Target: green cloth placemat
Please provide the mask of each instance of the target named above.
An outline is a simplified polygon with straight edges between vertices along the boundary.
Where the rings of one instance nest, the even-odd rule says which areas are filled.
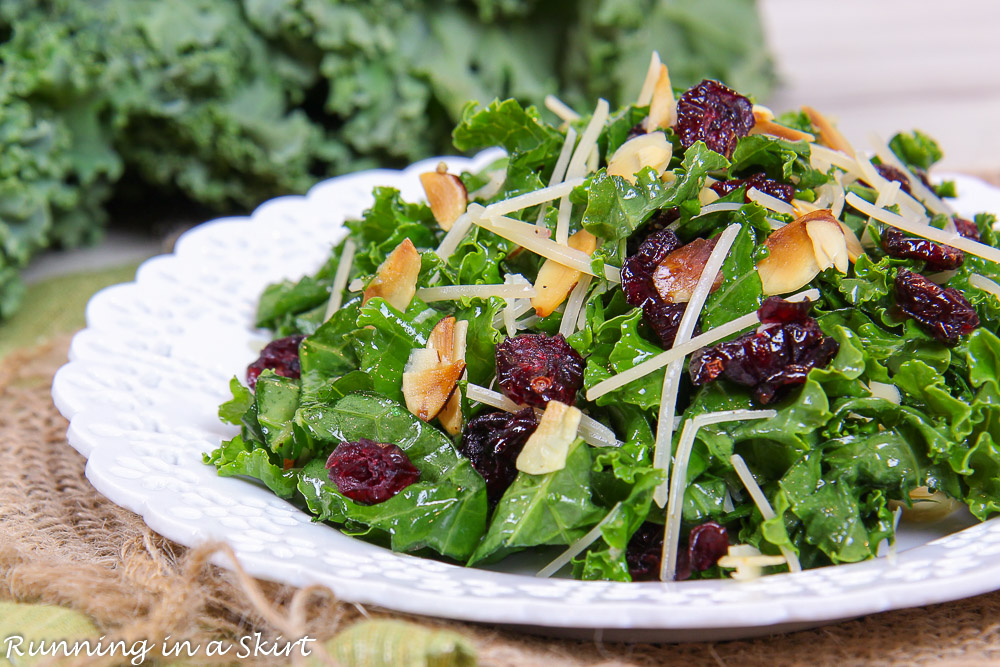
[[[28,286],[23,307],[9,319],[0,324],[0,358],[19,348],[38,345],[57,335],[75,331],[85,326],[85,310],[87,302],[94,293],[108,286],[133,280],[139,264],[134,262],[125,265],[49,278]]]

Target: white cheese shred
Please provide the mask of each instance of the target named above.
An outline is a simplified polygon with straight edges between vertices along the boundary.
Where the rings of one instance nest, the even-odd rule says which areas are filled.
[[[329,320],[336,311],[340,309],[342,302],[343,293],[346,288],[356,249],[356,245],[353,240],[347,239],[344,243],[339,260],[337,271],[336,271],[331,289],[331,295],[324,316],[324,321]]]
[[[507,284],[468,285],[457,285],[421,288],[416,291],[416,296],[427,303],[432,302],[450,300],[457,300],[463,298],[484,298],[496,297],[510,299],[530,298],[536,296],[536,291],[530,283],[526,284],[518,282]]]
[[[560,184],[564,181],[566,172],[576,142],[577,134],[571,126],[567,131],[566,137],[554,168],[552,176],[549,183],[550,187]],[[544,220],[547,207],[543,207],[539,212],[536,224],[541,227],[544,227]]]
[[[883,163],[891,165],[902,172],[909,180],[911,190],[916,196],[928,209],[937,214],[943,214],[950,217],[953,213],[949,206],[931,190],[926,187],[921,180],[906,167],[897,157],[886,142],[876,133],[872,133],[869,137],[876,154]]]
[[[968,281],[970,285],[984,291],[988,292],[994,296],[1000,298],[1000,284],[998,284],[994,281],[979,274],[974,273],[970,275]]]
[[[872,205],[854,193],[847,193],[846,202],[857,210],[891,226],[914,235],[957,248],[971,254],[995,263],[1000,264],[1000,249],[980,243],[964,237],[955,232],[948,232],[926,225],[922,225],[900,215]]]
[[[515,318],[518,318],[534,308],[531,305],[530,299],[518,299],[512,313]],[[501,311],[494,317],[493,324],[494,327],[499,327],[504,321],[505,311]]]
[[[869,388],[873,396],[879,398],[889,401],[897,405],[901,405],[901,396],[899,390],[895,385],[891,384],[874,381],[869,381]]]
[[[572,543],[566,550],[538,572],[535,576],[541,578],[546,578],[550,577],[572,561],[578,555],[601,537],[601,528],[615,518],[623,503],[618,502],[611,509],[606,516],[587,533]]]
[[[584,131],[568,165],[565,178],[569,180],[584,176],[586,172],[588,160],[592,151],[596,149],[598,137],[608,118],[609,112],[609,104],[603,97],[598,102],[591,119]],[[559,210],[555,238],[556,242],[566,247],[568,241],[568,233],[572,207],[568,194],[560,198]]]
[[[506,179],[506,169],[497,169],[489,172],[489,181],[478,189],[468,194],[469,201],[478,200],[488,200],[495,196],[501,189]]]
[[[558,184],[530,192],[488,205],[482,214],[487,217],[498,217],[557,199],[569,194],[575,188],[583,184],[585,180],[581,177],[562,182]]]
[[[550,94],[545,97],[544,101],[545,107],[562,120],[566,122],[574,122],[580,118],[580,114],[574,110],[556,96]]]
[[[683,365],[683,357],[668,364],[665,374],[662,389],[653,462],[654,467],[664,471],[664,480],[654,493],[654,499],[660,508],[666,504],[669,478],[670,454],[677,397]],[[679,324],[673,347],[683,344],[689,340],[709,294],[711,287],[741,228],[740,224],[734,223],[725,229],[720,236],[704,267]]]
[[[662,62],[657,51],[653,51],[651,58],[649,67],[638,97],[636,105],[641,107],[650,105],[657,81],[658,81]]]
[[[775,518],[776,514],[754,478],[749,468],[741,456],[735,454],[730,457],[730,461],[764,519],[769,520]],[[801,572],[802,568],[796,554],[785,545],[779,545],[780,550],[786,561],[791,572]],[[770,411],[775,415],[777,411]]]
[[[482,205],[473,203],[468,206],[466,212],[459,217],[453,224],[451,228],[445,235],[435,252],[442,259],[447,261],[456,250],[461,242],[472,226],[482,216],[482,212],[485,210]]]
[[[774,410],[730,410],[699,414],[684,423],[676,454],[676,465],[671,482],[664,532],[664,538],[660,574],[660,581],[673,581],[676,574],[676,570],[683,504],[683,498],[687,483],[687,470],[693,445],[698,431],[702,426],[733,421],[773,418],[778,413]]]
[[[586,295],[593,277],[586,275],[582,275],[580,279],[569,295],[558,332],[567,338],[574,333],[577,327],[577,322],[580,314],[584,307]]]
[[[545,236],[546,230],[541,230],[535,225],[504,217],[496,218],[481,218],[474,221],[478,225],[525,248],[534,253],[570,268],[589,275],[595,275],[591,265],[591,257],[586,253],[557,243]],[[615,272],[620,272],[620,268],[614,268]]]
[[[578,429],[579,436],[590,445],[596,447],[620,447],[623,443],[617,440],[613,430],[607,426],[583,413]],[[510,412],[518,412],[526,406],[517,404],[499,392],[477,385],[469,383],[466,390],[466,397],[470,400]],[[535,408],[536,415],[541,416],[542,410]]]
[[[830,165],[835,166],[856,178],[864,178],[861,172],[857,162],[852,158],[846,154],[817,144],[810,144],[810,162],[812,167],[825,171]]]
[[[893,536],[889,543],[887,554],[887,560],[889,564],[894,566],[896,564],[898,544],[898,527],[903,513],[903,509],[901,506],[896,508],[893,517]]]
[[[752,187],[746,193],[747,198],[774,212],[795,217],[795,210],[791,205],[777,198],[762,192]]]

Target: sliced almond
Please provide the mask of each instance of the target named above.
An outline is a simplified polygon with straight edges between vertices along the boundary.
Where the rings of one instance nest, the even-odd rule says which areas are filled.
[[[636,173],[647,167],[653,167],[659,177],[665,172],[672,156],[672,145],[667,139],[663,132],[653,132],[648,134],[640,135],[628,140],[617,149],[608,162],[607,171],[608,175],[617,175],[635,185],[636,179]]]
[[[704,187],[699,194],[699,201],[702,206],[705,206],[721,198],[714,190],[709,187]]]
[[[800,218],[806,224],[806,231],[813,243],[813,249],[817,262],[821,270],[834,266],[839,272],[846,274],[849,266],[849,256],[846,237],[839,223],[828,210],[822,209],[805,215]]]
[[[860,241],[852,229],[842,222],[838,220],[839,225],[844,233],[847,244],[848,256],[851,263],[856,262],[858,257],[865,253]]]
[[[943,492],[937,491],[932,492],[926,487],[918,487],[909,493],[913,505],[909,507],[897,501],[890,501],[890,506],[901,508],[905,519],[916,522],[928,523],[940,520],[945,518],[961,508],[963,504],[947,496]]]
[[[468,196],[467,191],[460,178],[447,172],[443,161],[436,171],[420,174],[420,180],[426,194],[431,211],[441,228],[446,231],[450,230],[455,221],[465,212],[468,205]]]
[[[810,106],[803,106],[802,110],[809,118],[811,122],[819,131],[818,139],[819,143],[832,149],[840,151],[852,157],[856,156],[855,150],[841,132],[835,127],[833,123],[822,114]]]
[[[677,118],[676,103],[667,66],[661,64],[658,78],[655,85],[648,115],[644,122],[644,126],[647,132],[668,128],[675,125]]]
[[[827,209],[821,209],[805,215],[772,233],[765,242],[770,254],[756,264],[765,296],[783,294],[797,290],[812,281],[819,272],[832,266],[846,274],[849,256],[846,237],[838,222]]]
[[[565,467],[569,448],[576,439],[582,415],[580,409],[555,401],[549,401],[536,429],[528,439],[516,461],[516,468],[521,472],[537,475],[553,472]]]
[[[799,141],[814,142],[816,139],[814,135],[781,125],[770,120],[758,120],[750,131],[750,134],[760,134],[772,136],[791,141]]]
[[[413,353],[431,352],[436,358],[437,352],[430,350],[414,350],[411,354],[413,369],[404,372],[402,378],[402,389],[407,408],[413,414],[425,422],[431,420],[441,412],[453,394],[457,384],[465,369],[464,361],[445,362],[440,361],[428,367],[424,366],[423,355],[415,361]]]
[[[669,254],[655,269],[653,275],[653,282],[658,292],[666,301],[674,303],[683,303],[688,301],[715,246],[714,240],[696,239]],[[722,278],[721,271],[716,277],[711,289],[713,292],[721,286]]]
[[[763,105],[754,104],[752,107],[752,112],[756,123],[766,122],[774,120],[775,116],[773,112],[770,108]]]
[[[539,317],[545,317],[551,314],[567,297],[580,278],[582,273],[549,259],[543,263],[539,271],[534,285],[537,295],[531,299],[531,303]],[[595,251],[597,241],[596,237],[585,230],[581,230],[569,237],[568,242],[569,247],[586,253],[590,255]]]
[[[438,329],[443,326],[440,322],[431,333],[428,345],[437,348],[446,361],[464,361],[465,357],[468,326],[468,320],[460,320],[456,322],[453,318],[444,318],[452,321],[445,325],[439,333]],[[460,391],[457,387],[442,410],[438,415],[438,419],[449,434],[456,435],[460,433],[463,425],[463,417],[461,409],[461,396]],[[451,330],[452,337],[450,343],[442,338],[447,335],[447,330]]]
[[[372,298],[381,297],[388,303],[400,311],[405,311],[415,295],[417,278],[419,274],[421,263],[420,255],[410,239],[404,239],[386,258],[378,268],[375,276],[364,291],[363,303],[367,303]]]
[[[447,361],[453,361],[455,357],[454,352],[455,331],[456,319],[453,317],[445,317],[437,323],[429,335],[428,338],[427,348],[438,352],[442,360]]]

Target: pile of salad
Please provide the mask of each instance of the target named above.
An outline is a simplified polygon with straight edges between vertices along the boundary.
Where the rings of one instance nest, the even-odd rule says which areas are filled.
[[[980,521],[1000,509],[1000,259],[993,215],[958,218],[947,205],[955,185],[928,181],[927,171],[942,155],[934,140],[917,131],[874,142],[874,157],[849,143],[830,120],[810,107],[778,115],[714,80],[678,91],[655,53],[637,103],[612,112],[603,99],[585,116],[550,98],[558,126],[512,100],[467,106],[452,139],[461,152],[501,146],[507,154],[480,173],[449,173],[445,165],[420,176],[428,201],[404,202],[396,189],[379,188],[363,219],[345,222],[348,234],[314,275],[270,285],[260,297],[256,324],[276,336],[231,387],[233,396],[218,413],[241,432],[204,458],[223,476],[249,476],[352,536],[402,551],[473,566],[492,564],[520,550],[538,549],[542,576],[570,572],[576,578],[629,581],[751,576],[871,559],[892,548],[899,520],[937,519],[965,506]]]

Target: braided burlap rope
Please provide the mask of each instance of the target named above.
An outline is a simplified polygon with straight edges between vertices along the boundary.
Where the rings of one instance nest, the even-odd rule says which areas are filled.
[[[362,610],[338,600],[323,588],[296,590],[209,565],[208,558],[221,547],[210,544],[190,551],[155,534],[136,515],[107,501],[92,488],[84,475],[84,461],[65,441],[66,422],[58,415],[48,394],[53,372],[64,362],[68,339],[5,358],[0,369],[0,597],[68,606],[89,615],[104,633],[131,641],[146,639],[155,645],[168,636],[197,644],[219,639],[232,641],[258,631],[266,638],[309,636],[325,638],[360,618]],[[513,667],[683,664],[700,665],[861,664],[985,664],[1000,660],[1000,592],[959,602],[888,613],[820,629],[776,637],[726,643],[667,646],[601,644],[538,639],[471,625],[410,618],[424,625],[458,630],[476,647],[481,664]]]

